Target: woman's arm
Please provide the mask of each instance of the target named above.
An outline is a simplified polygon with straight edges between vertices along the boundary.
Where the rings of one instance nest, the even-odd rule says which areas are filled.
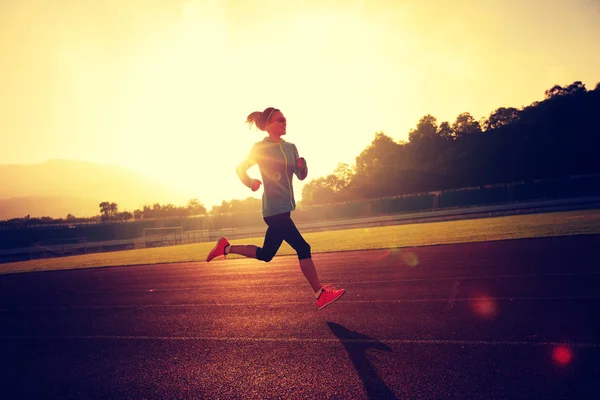
[[[296,147],[294,146],[295,165],[295,169],[294,171],[299,180],[303,180],[305,179],[308,173],[308,171],[306,161],[303,157],[299,157],[299,155]]]
[[[307,177],[308,171],[306,161],[304,158],[301,157],[296,159],[295,172],[295,173],[298,178],[298,179],[303,180]]]
[[[242,183],[248,187],[253,191],[258,190],[263,183],[259,180],[250,178],[247,173],[247,169],[253,165],[247,160],[237,165],[236,172],[238,176]]]
[[[248,158],[237,166],[236,171],[237,174],[242,183],[248,187],[253,191],[255,191],[259,189],[262,183],[259,179],[253,179],[248,176],[247,171],[249,168],[256,164],[256,145],[251,150]]]
[[[251,166],[251,163],[247,160],[245,160],[237,166],[236,171],[237,174],[239,178],[243,184],[250,188],[251,187],[252,179],[248,176],[247,171]]]

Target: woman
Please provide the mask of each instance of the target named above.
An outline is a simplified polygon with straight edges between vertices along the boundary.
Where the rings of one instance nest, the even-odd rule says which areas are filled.
[[[332,303],[345,293],[345,289],[337,289],[329,285],[321,285],[311,255],[311,249],[298,230],[290,217],[291,212],[296,208],[292,184],[292,180],[294,173],[301,181],[307,177],[307,167],[305,159],[299,156],[295,144],[284,141],[281,137],[286,134],[286,119],[280,110],[270,107],[264,110],[251,113],[246,122],[269,134],[263,140],[254,144],[247,159],[238,166],[236,170],[241,181],[254,192],[264,183],[264,191],[262,197],[262,212],[264,220],[268,226],[262,248],[254,245],[230,245],[226,238],[221,238],[206,258],[208,263],[216,257],[223,258],[232,253],[268,262],[273,258],[284,240],[296,251],[302,272],[314,290],[318,308],[320,309]],[[263,182],[257,179],[251,179],[247,174],[247,169],[258,163]]]

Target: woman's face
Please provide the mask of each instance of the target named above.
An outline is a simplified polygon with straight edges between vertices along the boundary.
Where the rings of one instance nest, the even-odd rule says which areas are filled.
[[[286,120],[283,114],[279,111],[274,111],[271,115],[266,127],[269,134],[274,135],[279,137],[286,134]]]

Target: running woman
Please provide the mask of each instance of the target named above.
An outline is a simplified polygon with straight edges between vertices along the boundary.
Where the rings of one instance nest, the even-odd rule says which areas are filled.
[[[268,227],[265,236],[262,248],[254,245],[231,245],[226,238],[222,237],[208,255],[206,262],[212,261],[215,257],[224,258],[231,253],[268,262],[272,260],[284,240],[296,251],[302,271],[315,293],[317,307],[321,309],[337,300],[345,293],[345,289],[337,289],[330,285],[321,285],[311,254],[311,248],[300,233],[291,218],[291,213],[296,207],[292,184],[292,179],[294,174],[301,180],[305,179],[308,171],[306,161],[299,155],[295,145],[280,138],[286,134],[286,119],[281,111],[270,106],[263,111],[252,112],[247,118],[247,123],[269,134],[263,140],[254,144],[247,159],[238,166],[236,171],[242,183],[253,191],[257,191],[264,182],[264,191],[262,197],[262,212],[263,218]],[[247,170],[258,163],[262,181],[248,177]]]

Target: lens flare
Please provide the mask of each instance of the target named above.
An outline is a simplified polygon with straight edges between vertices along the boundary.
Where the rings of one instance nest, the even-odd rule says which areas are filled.
[[[559,365],[564,366],[569,364],[572,360],[573,355],[572,351],[569,347],[565,345],[561,345],[554,348],[552,352],[552,357],[554,362]]]
[[[401,255],[401,256],[403,263],[411,267],[413,267],[417,266],[419,262],[418,258],[415,253],[411,252],[406,252]]]
[[[374,261],[381,261],[388,257],[391,253],[392,251],[391,249],[387,249],[380,252],[380,254],[374,257]]]
[[[471,298],[471,306],[473,310],[476,315],[482,318],[490,318],[494,317],[497,313],[497,305],[495,301],[491,297],[487,295],[482,295]]]

